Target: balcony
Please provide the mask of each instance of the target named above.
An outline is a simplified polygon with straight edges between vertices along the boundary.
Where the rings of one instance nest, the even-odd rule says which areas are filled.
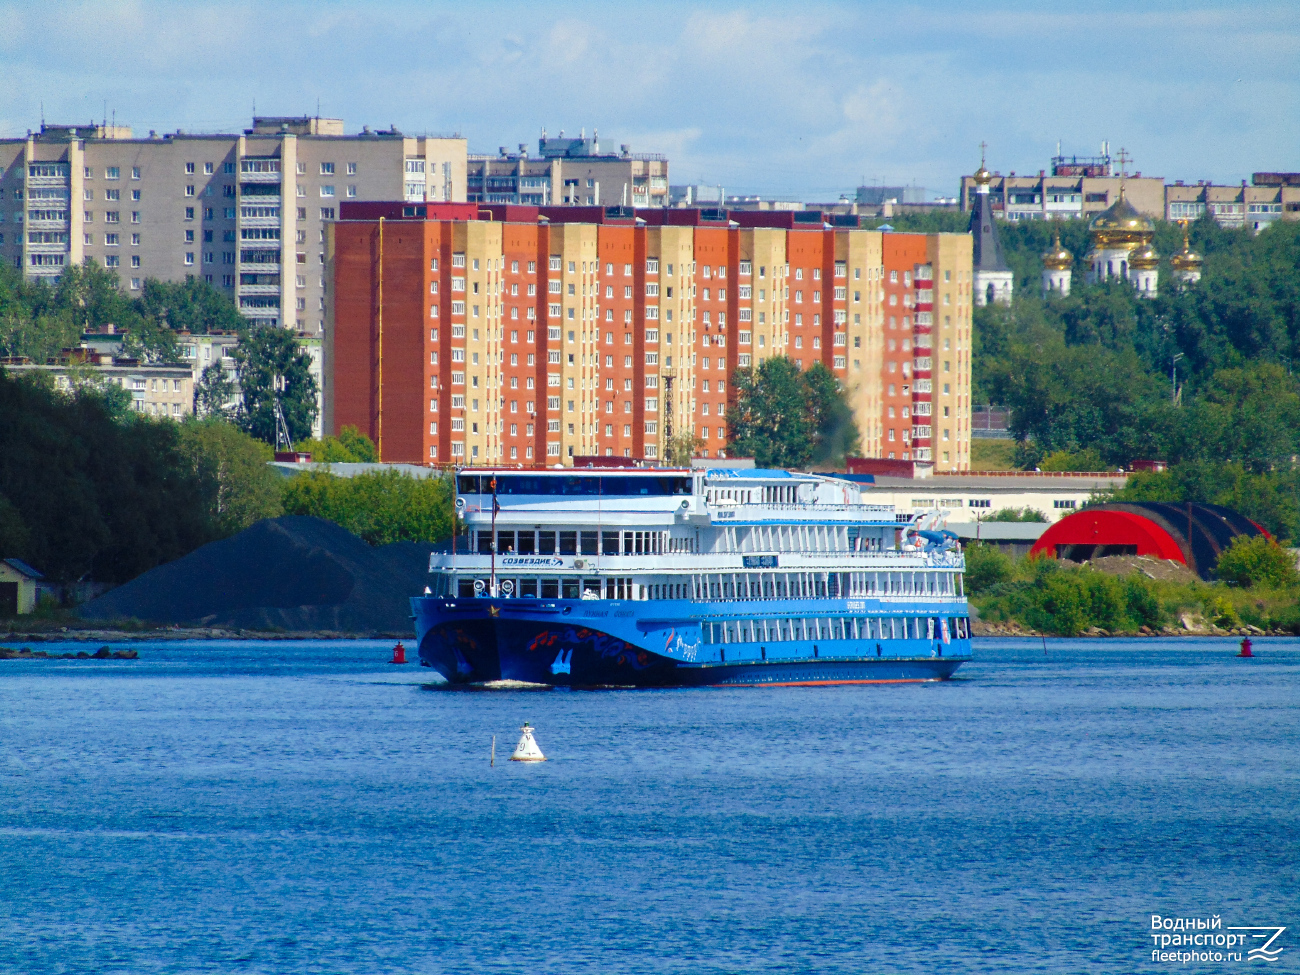
[[[242,163],[239,177],[240,183],[269,183],[280,184],[282,177],[279,166],[279,159],[273,160],[246,160]]]

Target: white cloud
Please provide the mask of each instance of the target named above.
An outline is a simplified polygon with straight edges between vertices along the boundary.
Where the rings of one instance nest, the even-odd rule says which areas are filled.
[[[1143,171],[1179,178],[1239,179],[1254,169],[1300,169],[1288,121],[1300,108],[1300,28],[1287,5],[1153,0],[1139,7],[1108,0],[1077,9],[1004,1],[978,5],[942,0],[911,7],[885,3],[723,4],[551,4],[353,3],[90,0],[79,4],[0,3],[0,43],[9,95],[0,124],[11,137],[38,126],[42,101],[48,121],[81,120],[110,111],[139,130],[245,128],[255,98],[261,113],[322,112],[344,117],[350,128],[394,122],[407,131],[462,131],[480,151],[534,139],[542,125],[552,131],[599,127],[605,142],[669,155],[675,181],[700,179],[744,191],[823,198],[852,188],[864,174],[951,192],[960,174],[971,169],[981,139],[991,143],[990,162],[1005,171],[1042,169],[1060,137],[1068,151],[1092,151],[1103,137],[1131,149]]]

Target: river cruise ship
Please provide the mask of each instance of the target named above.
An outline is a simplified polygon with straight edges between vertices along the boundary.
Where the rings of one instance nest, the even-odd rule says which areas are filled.
[[[411,599],[420,661],[454,683],[520,682],[564,686],[782,685],[903,682],[947,679],[972,652],[961,554],[937,511],[913,518],[865,501],[859,484],[833,476],[758,469],[615,469],[464,469],[455,474],[456,507],[466,530],[450,552],[431,555],[426,595]]]

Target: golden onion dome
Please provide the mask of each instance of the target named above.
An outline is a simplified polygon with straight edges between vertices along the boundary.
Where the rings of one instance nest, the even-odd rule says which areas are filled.
[[[1053,248],[1042,256],[1043,264],[1046,269],[1057,271],[1063,271],[1072,269],[1074,261],[1073,254],[1062,247],[1058,230]]]
[[[1149,241],[1154,234],[1154,225],[1152,221],[1138,212],[1127,200],[1121,192],[1120,199],[1092,220],[1090,224],[1090,230],[1097,244],[1126,243],[1135,243]]]
[[[1191,249],[1188,236],[1185,231],[1184,240],[1184,248],[1170,258],[1170,264],[1175,270],[1184,271],[1192,271],[1199,270],[1203,263],[1203,259]]]
[[[975,183],[979,186],[986,186],[990,184],[993,177],[982,162],[980,167],[975,173],[973,177]]]
[[[1158,253],[1151,244],[1147,243],[1143,246],[1136,248],[1129,256],[1128,261],[1130,268],[1138,270],[1152,270],[1158,267],[1160,258]]]

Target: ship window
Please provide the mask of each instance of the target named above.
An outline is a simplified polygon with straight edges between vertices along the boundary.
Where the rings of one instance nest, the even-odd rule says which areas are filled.
[[[538,580],[533,578],[519,580],[519,596],[525,598],[536,598],[538,594]]]
[[[604,554],[611,555],[620,555],[620,533],[617,531],[605,531],[602,535],[602,550]]]
[[[492,535],[490,531],[479,531],[477,534],[477,552],[480,554],[491,554],[492,550]]]
[[[598,597],[601,593],[601,581],[597,578],[589,578],[583,580],[583,591],[584,595],[589,592],[592,593]]]
[[[598,552],[598,533],[594,531],[582,531],[580,535],[581,545],[581,554],[586,555],[596,555]]]
[[[462,576],[458,581],[458,596],[461,598],[469,598],[474,597],[473,580]]]
[[[577,554],[577,539],[578,533],[575,531],[561,531],[559,534],[559,554],[564,555],[573,555]]]
[[[540,531],[538,534],[538,554],[549,555],[555,554],[556,548],[556,532],[552,531]]]
[[[541,581],[541,598],[558,598],[560,591],[559,579],[554,578],[543,578]]]
[[[522,531],[518,533],[517,548],[518,555],[531,555],[535,554],[535,532],[531,531]],[[535,594],[535,585],[534,587],[534,596]]]
[[[508,553],[515,554],[515,533],[512,531],[499,531],[497,534],[497,551],[503,554]]]
[[[566,578],[562,580],[562,598],[567,599],[578,599],[580,595],[579,592],[579,580],[575,578]],[[563,535],[573,533],[560,533]]]

